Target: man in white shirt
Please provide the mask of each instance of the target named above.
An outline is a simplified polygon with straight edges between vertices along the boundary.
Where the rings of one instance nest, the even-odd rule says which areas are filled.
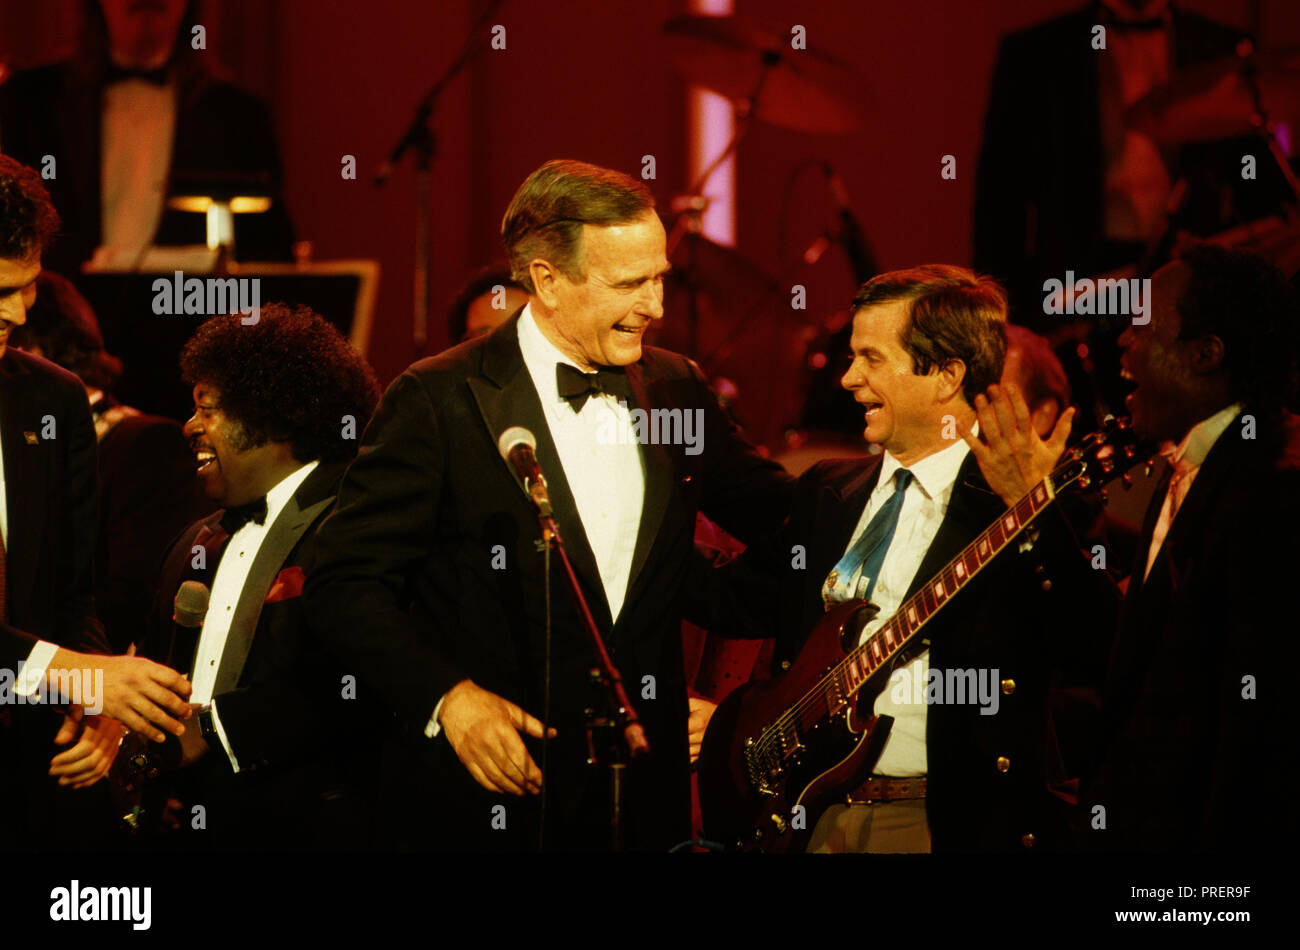
[[[200,327],[181,355],[182,373],[194,387],[195,412],[185,427],[205,491],[223,509],[184,530],[163,562],[153,631],[140,650],[191,674],[198,726],[182,737],[181,822],[196,847],[355,847],[364,843],[361,821],[363,791],[350,777],[349,762],[375,742],[361,739],[357,692],[306,636],[299,594],[312,561],[315,530],[332,506],[339,480],[379,395],[371,369],[331,324],[311,311],[273,304],[262,307],[257,325],[245,326],[237,315],[215,317]],[[170,620],[173,598],[186,580],[210,587],[210,597],[198,640],[182,637]],[[196,821],[194,805],[202,805],[202,821]]]
[[[976,420],[973,399],[1001,377],[1005,350],[1006,298],[997,283],[960,267],[929,265],[877,276],[862,287],[853,301],[852,362],[841,383],[864,409],[866,441],[884,450],[866,459],[822,461],[800,478],[792,515],[775,544],[756,547],[710,577],[698,619],[717,633],[778,638],[778,664],[788,670],[828,604],[867,598],[881,609],[861,637],[876,633],[914,593],[933,590],[939,570],[1004,513],[1005,505],[990,491],[967,444]],[[806,808],[806,846],[815,851],[925,852],[932,850],[1008,850],[1057,845],[1060,827],[1044,785],[1045,702],[1050,670],[1078,641],[1067,608],[1079,593],[1051,583],[1056,558],[1081,558],[1063,519],[1044,529],[1036,542],[993,559],[948,601],[946,591],[914,644],[895,661],[879,695],[867,689],[856,695],[860,717],[891,716],[892,725],[874,768]],[[1058,420],[1047,442],[1060,454],[1074,416],[1070,408]],[[953,683],[959,673],[972,688],[962,696],[928,690],[932,682]],[[1044,625],[1057,623],[1055,610],[1068,618],[1049,636]],[[704,766],[712,751],[706,735]]]
[[[1293,625],[1282,621],[1297,559],[1289,548],[1300,529],[1300,425],[1286,408],[1295,397],[1295,293],[1277,269],[1254,255],[1208,246],[1192,250],[1153,275],[1151,322],[1128,327],[1121,336],[1123,375],[1134,388],[1127,399],[1136,432],[1161,444],[1168,466],[1148,508],[1125,598],[1123,617],[1110,653],[1103,694],[1103,758],[1079,798],[1088,815],[1085,845],[1091,848],[1147,851],[1260,850],[1297,832],[1290,778],[1296,771],[1296,712],[1289,696],[1297,655]],[[1026,453],[1039,445],[1010,400],[1000,397],[981,407],[981,425],[992,430],[987,456],[999,492],[1010,495],[1051,461],[1049,452],[1036,463]]]
[[[690,837],[687,714],[678,602],[699,509],[745,541],[777,528],[788,504],[788,477],[738,436],[689,359],[641,344],[648,326],[661,318],[666,236],[647,186],[627,175],[575,161],[551,161],[530,175],[513,198],[501,228],[515,279],[530,293],[527,307],[492,332],[411,367],[387,391],[340,491],[339,506],[318,535],[319,567],[308,579],[307,610],[317,634],[383,696],[405,731],[386,818],[397,846],[515,850],[537,848],[542,823],[546,848],[609,848],[609,776],[586,766],[585,710],[603,705],[588,676],[595,658],[557,558],[549,578],[550,640],[547,636],[547,583],[536,511],[495,444],[512,425],[532,430],[558,525],[587,601],[632,697],[652,750],[650,759],[631,764],[626,788],[625,841],[631,848],[666,849]],[[554,738],[547,752],[546,797],[542,799],[541,738],[548,694]],[[671,423],[652,436],[646,418]]]

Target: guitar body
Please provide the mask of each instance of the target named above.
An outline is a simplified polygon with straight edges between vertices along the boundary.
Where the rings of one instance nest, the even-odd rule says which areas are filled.
[[[717,708],[707,727],[697,767],[700,803],[706,837],[739,849],[780,852],[804,850],[820,813],[867,778],[884,745],[892,720],[870,713],[878,690],[863,688],[833,711],[824,706],[795,717],[787,714],[857,645],[862,630],[876,614],[877,608],[860,600],[834,606],[814,629],[792,668],[780,677],[738,688]]]

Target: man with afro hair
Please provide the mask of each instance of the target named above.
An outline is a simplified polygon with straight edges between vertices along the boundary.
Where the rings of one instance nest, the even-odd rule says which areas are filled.
[[[367,746],[354,732],[361,727],[360,705],[345,673],[317,652],[305,635],[299,593],[312,564],[316,528],[333,506],[338,485],[380,393],[371,369],[331,324],[307,308],[268,303],[255,324],[246,325],[237,314],[213,317],[200,327],[180,356],[183,376],[193,387],[194,413],[184,427],[206,494],[222,509],[184,530],[165,559],[159,582],[154,621],[141,651],[191,674],[197,725],[181,738],[174,794],[183,804],[179,817],[189,848],[355,847],[363,843],[364,791],[357,760]],[[196,640],[181,637],[171,619],[173,599],[182,583],[193,579],[211,589],[206,618]]]

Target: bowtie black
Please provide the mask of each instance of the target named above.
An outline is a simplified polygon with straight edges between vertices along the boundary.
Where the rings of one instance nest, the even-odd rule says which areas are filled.
[[[625,370],[620,367],[602,369],[593,373],[586,373],[566,363],[557,363],[557,383],[559,394],[569,401],[575,412],[580,412],[591,394],[611,394],[626,401],[631,393],[630,384]]]
[[[169,66],[165,65],[155,69],[139,69],[122,67],[110,62],[108,65],[105,80],[109,84],[130,79],[141,79],[158,86],[165,86],[168,80]]]
[[[230,508],[225,511],[220,521],[221,528],[232,537],[238,530],[251,521],[260,525],[265,523],[267,515],[267,505],[265,496],[244,505]]]

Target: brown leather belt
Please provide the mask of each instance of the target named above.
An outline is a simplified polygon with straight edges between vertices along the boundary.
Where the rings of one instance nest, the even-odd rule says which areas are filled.
[[[926,776],[910,778],[899,778],[879,777],[870,779],[848,793],[846,801],[850,804],[867,804],[903,800],[922,799],[926,797]]]

